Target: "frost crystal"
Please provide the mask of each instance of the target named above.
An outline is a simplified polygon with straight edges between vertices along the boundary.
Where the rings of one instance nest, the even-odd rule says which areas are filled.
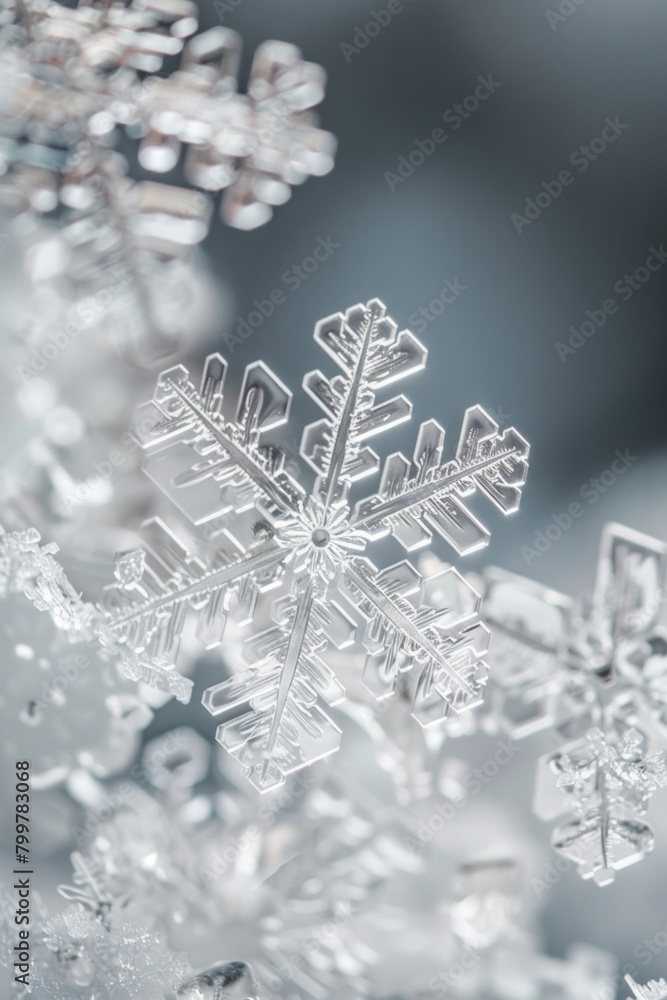
[[[247,963],[238,961],[218,963],[201,973],[189,979],[177,991],[177,1000],[232,1000],[236,998],[246,1000],[260,1000],[258,985],[252,969]]]
[[[667,548],[663,543],[620,525],[610,524],[603,530],[595,589],[591,600],[576,600],[552,589],[495,568],[487,569],[477,584],[483,596],[482,614],[494,631],[490,658],[494,687],[492,698],[500,726],[517,739],[552,726],[565,737],[583,736],[592,725],[600,725],[605,731],[629,725],[667,737],[667,632],[660,621],[664,616]]]
[[[32,530],[13,534],[0,533],[0,655],[7,671],[0,706],[0,757],[7,763],[15,760],[17,748],[29,742],[32,778],[36,788],[49,788],[63,783],[75,768],[85,768],[102,777],[120,771],[130,763],[138,746],[138,731],[150,723],[152,712],[134,685],[121,676],[120,657],[97,641],[94,625],[101,620],[98,610],[80,600],[55,558],[56,545],[39,546],[39,534]]]
[[[496,569],[486,570],[480,584],[483,595],[482,613],[494,631],[490,655],[493,683],[490,701],[495,714],[486,717],[486,728],[493,730],[494,725],[518,738],[549,728],[573,742],[570,748],[542,758],[538,770],[535,810],[542,819],[549,821],[564,811],[562,798],[555,794],[553,774],[558,772],[558,787],[565,792],[579,819],[554,833],[554,847],[578,864],[580,874],[603,886],[613,879],[615,871],[643,859],[653,848],[653,830],[640,818],[646,811],[649,794],[666,783],[665,758],[667,747],[667,635],[663,623],[667,548],[663,543],[620,525],[609,524],[602,534],[596,584],[591,600],[575,600],[546,587]],[[659,747],[643,757],[643,741]]]
[[[262,362],[247,367],[234,419],[221,413],[226,363],[217,353],[208,358],[199,390],[181,365],[161,374],[152,402],[141,409],[141,441],[147,453],[145,471],[196,527],[205,525],[212,543],[205,555],[191,551],[159,521],[148,525],[152,536],[140,581],[124,556],[105,604],[108,632],[149,670],[152,663],[163,673],[173,667],[188,611],[196,611],[198,639],[209,649],[220,643],[228,614],[245,624],[255,619],[258,596],[277,587],[271,608],[272,624],[246,641],[246,669],[206,691],[202,702],[213,715],[228,714],[216,734],[220,743],[237,758],[250,780],[261,790],[283,782],[287,774],[337,749],[341,733],[323,709],[340,702],[345,693],[322,656],[330,643],[341,649],[357,638],[367,653],[363,681],[378,700],[393,693],[401,672],[417,671],[412,715],[425,727],[480,703],[487,672],[482,660],[488,636],[476,613],[425,599],[422,577],[407,560],[380,570],[365,555],[368,543],[391,534],[408,552],[425,546],[438,534],[463,555],[486,545],[490,534],[468,509],[466,500],[479,490],[505,514],[516,511],[527,470],[528,443],[512,428],[503,432],[480,406],[467,409],[455,457],[443,459],[444,430],[433,420],[421,424],[412,462],[398,452],[386,458],[378,492],[350,506],[352,484],[380,470],[380,460],[366,441],[408,419],[412,406],[402,394],[376,403],[375,392],[423,368],[427,351],[408,330],[399,332],[378,299],[319,321],[314,339],[342,369],[332,380],[317,370],[306,375],[303,386],[325,415],[304,429],[300,453],[317,476],[310,495],[286,470],[283,450],[263,442],[266,432],[286,422],[292,396]]]
[[[8,533],[0,530],[0,594],[24,593],[38,610],[48,612],[57,628],[74,639],[93,643],[95,648],[117,657],[126,676],[132,680],[143,682],[184,702],[189,701],[192,682],[175,671],[166,669],[137,655],[124,643],[119,646],[113,630],[109,628],[106,617],[90,603],[84,602],[71,585],[63,569],[54,556],[59,547],[53,542],[40,547],[40,534],[34,529]],[[118,571],[123,580],[127,575],[122,568]],[[132,557],[139,563],[139,557]]]
[[[0,594],[23,592],[33,603],[38,610],[48,612],[57,626],[66,631],[85,632],[90,628],[91,618],[95,612],[92,606],[84,604],[74,590],[61,566],[54,557],[59,548],[53,543],[40,547],[40,534],[34,529],[12,533],[6,533],[0,529]]]
[[[613,881],[616,871],[642,860],[653,848],[653,831],[641,818],[647,810],[649,800],[654,791],[667,785],[667,752],[653,751],[645,755],[642,750],[643,736],[635,730],[628,730],[617,745],[610,744],[599,729],[592,729],[586,739],[568,748],[568,752],[556,755],[550,767],[558,773],[557,785],[570,799],[572,811],[579,817],[572,822],[555,830],[552,841],[555,849],[577,865],[582,878],[593,878],[598,885],[605,885]]]
[[[72,857],[75,887],[60,887],[61,893],[70,904],[62,913],[43,921],[32,920],[32,939],[33,951],[30,995],[39,1000],[96,1000],[103,997],[107,1000],[162,1000],[180,986],[188,972],[187,963],[167,946],[161,931],[149,925],[146,915],[126,898],[114,893],[103,871],[87,858],[75,853]]]
[[[177,164],[181,143],[190,149],[185,172],[195,186],[213,191],[226,189],[222,211],[227,222],[245,229],[264,223],[271,215],[271,207],[289,199],[290,186],[329,171],[333,165],[334,139],[317,128],[310,111],[324,96],[324,72],[314,64],[303,62],[295,46],[273,41],[258,48],[251,71],[247,95],[237,93],[240,41],[236,33],[218,26],[185,42],[197,29],[197,5],[189,0],[134,0],[129,4],[80,3],[76,8],[33,0],[22,6],[3,0],[3,28],[0,40],[4,44],[2,117],[4,157],[13,165],[9,190],[17,199],[22,194],[37,212],[51,211],[59,201],[74,208],[84,208],[92,193],[83,182],[93,150],[102,151],[119,126],[142,138],[138,159],[144,168],[161,174]],[[165,59],[182,54],[180,68],[168,77],[158,77]],[[166,188],[163,209],[168,209],[179,192]],[[100,156],[93,158],[95,171],[100,169]]]
[[[128,4],[83,1],[73,8],[53,2],[0,0],[0,173],[0,200],[15,214],[57,220],[63,243],[59,263],[84,303],[97,293],[110,296],[112,329],[131,361],[144,365],[163,363],[189,331],[175,305],[175,288],[185,290],[195,283],[188,256],[207,235],[211,205],[203,194],[152,181],[132,182],[126,175],[127,161],[111,149],[121,129],[140,141],[139,164],[153,173],[165,173],[177,166],[182,145],[188,150],[184,166],[186,179],[205,192],[224,191],[220,213],[228,224],[247,230],[267,222],[274,207],[288,201],[292,186],[332,170],[335,139],[318,128],[311,109],[324,97],[324,71],[303,59],[295,46],[270,40],[256,51],[246,94],[237,92],[240,37],[219,26],[187,40],[197,30],[197,5],[189,0],[133,0]],[[164,61],[180,56],[180,67],[168,76],[160,76]],[[20,228],[34,230],[34,219]]]

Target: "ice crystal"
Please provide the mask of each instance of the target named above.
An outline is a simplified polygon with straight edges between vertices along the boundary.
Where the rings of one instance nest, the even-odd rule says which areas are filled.
[[[298,1000],[397,997],[415,1000],[454,984],[461,996],[481,996],[509,1000],[517,995],[597,996],[611,973],[608,956],[582,947],[561,960],[541,955],[521,925],[533,912],[516,858],[469,860],[479,816],[462,812],[428,855],[409,846],[421,827],[420,816],[399,806],[386,783],[384,787],[368,740],[348,755],[350,740],[335,759],[289,778],[285,786],[260,796],[238,773],[231,758],[219,750],[219,765],[208,771],[210,748],[191,731],[177,730],[148,744],[134,778],[105,789],[85,849],[85,877],[73,893],[85,892],[78,919],[101,928],[103,916],[93,916],[108,899],[122,901],[127,923],[138,917],[174,951],[187,950],[196,966],[206,970],[185,980],[176,996],[196,1000],[253,996]],[[216,960],[217,942],[252,965]],[[464,955],[465,981],[453,973]]]
[[[190,39],[197,30],[197,5],[189,0],[133,0],[128,4],[79,4],[76,8],[33,0],[20,6],[5,0],[2,39],[6,50],[3,66],[4,157],[12,166],[10,191],[16,199],[21,193],[38,213],[53,210],[60,201],[75,208],[84,207],[91,195],[83,179],[90,166],[89,153],[107,145],[119,126],[142,138],[139,154],[141,166],[156,173],[170,171],[178,161],[181,142],[190,149],[185,173],[197,187],[213,191],[225,190],[222,214],[229,223],[245,229],[266,222],[273,206],[289,199],[290,186],[329,171],[333,165],[334,139],[317,128],[310,110],[323,99],[325,73],[316,65],[303,62],[296,46],[273,41],[262,44],[255,55],[245,96],[237,91],[241,41],[235,32],[218,26]],[[166,77],[158,76],[165,59],[182,54],[179,70]],[[169,204],[179,193],[166,188],[162,208],[179,218],[179,206]]]
[[[315,329],[316,340],[342,370],[331,380],[318,370],[305,375],[304,387],[326,415],[304,429],[300,453],[317,476],[310,494],[285,470],[282,450],[263,441],[265,432],[286,422],[291,397],[287,389],[261,362],[247,367],[234,419],[223,416],[221,407],[226,364],[220,355],[209,356],[199,390],[181,365],[161,374],[152,402],[140,411],[143,426],[152,413],[152,428],[141,436],[147,455],[145,471],[195,525],[206,525],[215,542],[208,554],[194,554],[160,523],[151,523],[153,539],[140,580],[135,575],[135,555],[119,557],[115,586],[109,589],[105,608],[108,631],[146,665],[156,663],[161,671],[173,666],[188,609],[197,612],[197,636],[208,649],[220,644],[227,615],[251,622],[260,593],[277,586],[270,627],[250,638],[244,647],[248,668],[206,691],[203,702],[212,715],[231,714],[218,728],[218,740],[239,762],[252,782],[263,790],[283,781],[288,773],[336,750],[341,734],[323,708],[340,702],[345,692],[322,656],[329,643],[343,648],[356,638],[367,652],[363,681],[378,700],[391,695],[402,672],[418,671],[412,714],[425,727],[480,703],[487,674],[482,658],[488,634],[475,613],[425,599],[422,577],[407,560],[380,570],[365,555],[369,542],[391,534],[409,552],[440,536],[463,555],[487,543],[489,533],[469,510],[466,500],[479,490],[505,514],[517,509],[527,469],[528,443],[512,428],[503,432],[479,405],[467,410],[454,458],[443,459],[444,430],[433,420],[421,424],[412,462],[398,452],[386,458],[378,492],[349,507],[351,485],[380,469],[380,459],[365,442],[411,417],[411,405],[402,394],[378,403],[375,392],[423,368],[427,351],[407,329],[399,332],[379,299],[320,320]]]
[[[189,0],[133,0],[129,3],[82,2],[73,8],[40,0],[19,4],[3,0],[0,9],[2,60],[0,99],[0,197],[13,213],[59,218],[68,278],[85,298],[116,288],[110,326],[132,362],[151,365],[174,353],[188,328],[174,324],[175,289],[193,283],[188,257],[209,231],[210,200],[200,193],[152,181],[129,181],[124,158],[110,149],[121,129],[140,140],[139,163],[148,171],[165,174],[178,164],[181,146],[186,145],[185,179],[206,192],[224,191],[221,215],[229,224],[246,230],[262,224],[290,197],[291,186],[332,169],[335,140],[317,127],[311,109],[323,99],[325,74],[318,66],[303,61],[296,46],[274,41],[264,43],[255,54],[246,95],[238,92],[239,36],[219,26],[196,36],[198,7]],[[182,54],[179,68],[167,76],[160,76],[164,61]]]
[[[542,759],[538,771],[536,810],[541,818],[548,821],[563,811],[550,777],[555,767],[559,775],[557,785],[581,813],[577,822],[555,833],[554,845],[578,864],[581,875],[603,885],[612,880],[614,871],[640,860],[653,848],[653,832],[642,819],[650,792],[664,783],[664,751],[667,747],[667,633],[663,627],[666,545],[621,525],[609,524],[603,531],[593,599],[576,599],[498,569],[487,570],[477,583],[482,593],[482,613],[492,628],[490,710],[483,723],[488,731],[505,730],[518,739],[549,728],[574,743],[572,751],[566,749]],[[645,741],[659,748],[642,757],[638,747]]]
[[[526,738],[546,729],[561,731],[582,713],[590,711],[588,696],[589,680],[568,665],[566,651],[573,606],[571,598],[543,585],[491,566],[473,581],[482,595],[482,613],[493,634],[488,656],[491,673],[490,687],[483,711],[478,720],[481,728],[491,734],[504,731],[514,739]]]
[[[109,1000],[160,1000],[181,985],[188,971],[187,962],[167,946],[161,932],[148,924],[144,911],[134,908],[126,898],[115,895],[106,881],[103,871],[81,855],[74,854],[73,858],[75,887],[60,886],[62,895],[71,903],[65,911],[49,919],[38,930],[37,961],[33,960],[31,987],[36,1000],[68,1000],[75,997],[90,1000],[103,996]]]
[[[496,943],[506,931],[519,907],[520,901],[518,871],[516,863],[510,860],[473,863],[462,866],[454,887],[454,900],[452,906],[452,928],[461,939],[474,948],[485,949]]]
[[[177,753],[188,758],[189,790],[205,774],[191,772],[194,734],[177,731],[146,748],[140,770],[151,776],[144,789],[125,785],[125,794],[112,793],[118,807],[113,816],[98,823],[86,846],[87,854],[76,866],[86,873],[83,906],[92,914],[108,897],[127,900],[153,916],[171,946],[200,954],[204,963],[212,927],[219,941],[231,940],[251,959],[260,997],[311,1000],[327,995],[350,997],[372,995],[366,974],[375,960],[374,948],[358,938],[358,921],[373,920],[373,905],[380,891],[402,873],[422,871],[423,863],[402,846],[400,838],[408,824],[331,767],[291,778],[285,788],[261,797],[244,781],[236,796],[228,785],[223,793],[199,790],[182,806],[161,787],[149,793],[149,784],[162,786],[165,775],[150,760],[164,756],[160,744],[166,739],[178,743]],[[232,963],[218,963],[184,983],[178,996],[188,1000],[251,996],[252,975],[246,966],[243,972],[249,992],[237,994],[225,980]],[[78,899],[79,885],[68,892]],[[195,741],[195,758],[201,755]]]
[[[56,545],[40,546],[38,533],[31,530],[19,533],[0,533],[0,652],[7,673],[0,705],[0,755],[8,766],[29,745],[33,786],[37,789],[53,788],[65,782],[75,769],[85,769],[103,778],[126,768],[137,751],[139,731],[150,723],[153,714],[134,684],[122,676],[120,655],[100,642],[93,627],[100,618],[98,610],[80,600],[55,557]],[[45,839],[58,841],[61,834],[57,820]]]
[[[664,979],[654,980],[650,980],[645,984],[639,984],[633,979],[631,975],[627,974],[625,979],[633,993],[635,1000],[665,1000],[667,997],[667,983]]]
[[[490,659],[493,681],[490,701],[495,718],[486,720],[492,729],[495,723],[517,739],[551,727],[567,738],[584,735],[591,726],[600,725],[605,732],[633,725],[667,739],[667,632],[659,622],[664,615],[667,545],[618,524],[606,525],[601,540],[596,583],[592,599],[575,599],[548,587],[495,568],[487,569],[475,583],[482,594],[482,615],[494,631]]]
[[[118,645],[114,630],[109,628],[106,616],[90,603],[83,601],[73,588],[60,564],[54,557],[59,548],[53,542],[40,547],[40,534],[34,529],[18,532],[5,532],[0,529],[0,594],[23,592],[38,610],[48,612],[54,623],[61,631],[75,639],[92,643],[93,647],[117,658],[126,676],[133,681],[141,681],[184,702],[189,701],[192,682],[175,671],[167,669],[136,654],[125,642]]]
[[[188,979],[177,991],[177,1000],[236,1000],[260,1000],[258,985],[252,969],[247,963],[239,961],[217,963],[206,970]]]
[[[54,557],[59,548],[53,543],[41,547],[39,533],[32,528],[22,532],[6,533],[0,530],[0,593],[23,592],[40,611],[48,611],[56,626],[66,631],[85,633],[89,630],[95,612],[93,607],[85,604],[73,589],[62,567]]]
[[[544,760],[550,770],[557,775],[556,785],[567,797],[569,811],[575,813],[576,819],[556,829],[551,840],[556,850],[576,865],[582,878],[591,878],[599,885],[605,885],[614,880],[615,872],[643,859],[653,848],[653,831],[643,819],[652,793],[667,785],[667,751],[655,750],[645,754],[643,750],[644,738],[637,730],[628,729],[616,744],[605,738],[600,729],[592,729],[584,740],[569,745],[565,750]]]

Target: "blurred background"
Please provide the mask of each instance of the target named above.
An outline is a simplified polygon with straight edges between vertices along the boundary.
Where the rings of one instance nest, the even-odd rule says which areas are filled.
[[[659,0],[435,0],[200,0],[200,28],[222,24],[239,32],[244,40],[243,85],[255,47],[270,37],[298,44],[305,58],[325,67],[329,81],[320,121],[340,142],[334,172],[297,189],[268,225],[248,233],[215,223],[203,248],[223,304],[209,343],[231,361],[230,378],[240,381],[245,365],[261,357],[294,392],[292,419],[284,438],[296,453],[302,426],[320,415],[300,389],[303,373],[328,363],[310,336],[316,320],[357,302],[379,296],[400,328],[410,327],[429,349],[428,366],[402,390],[415,402],[413,423],[391,436],[390,450],[412,450],[417,422],[434,416],[448,431],[448,447],[454,448],[464,408],[480,402],[504,427],[513,424],[532,444],[531,470],[519,514],[505,521],[478,507],[494,534],[489,550],[466,561],[471,570],[491,562],[573,594],[592,589],[600,528],[613,520],[667,540],[666,290],[667,263],[652,271],[646,265],[656,266],[667,240],[667,196],[665,187],[667,76],[667,6]],[[614,951],[621,962],[637,962],[634,949],[664,927],[667,880],[667,809],[658,795],[649,814],[658,847],[648,859],[602,892],[568,871],[545,902],[545,946],[559,956],[576,940]],[[529,833],[546,842],[547,829],[530,814],[535,755],[531,747],[506,769],[488,794],[523,817]],[[170,704],[156,716],[147,738],[178,724],[190,724],[209,735],[216,729],[195,698],[189,710]],[[237,326],[278,288],[285,298],[246,340],[236,341]],[[489,747],[462,740],[455,751],[463,759],[485,758]],[[573,178],[552,201],[543,194],[566,169]],[[540,552],[535,540],[556,522],[562,535]],[[124,146],[134,176],[143,177],[132,142]],[[605,320],[590,337],[575,332],[592,317]],[[313,271],[302,264],[324,245],[328,254]],[[665,975],[667,964],[656,958],[644,978]],[[566,528],[568,507],[575,502],[582,512]],[[446,136],[438,145],[430,140],[437,128]],[[160,179],[180,181],[178,172]]]

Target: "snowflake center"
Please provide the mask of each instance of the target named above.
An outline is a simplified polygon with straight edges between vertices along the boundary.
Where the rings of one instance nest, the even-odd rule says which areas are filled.
[[[331,537],[330,532],[326,529],[322,527],[315,528],[311,535],[311,540],[314,546],[321,548],[325,547],[329,544]]]

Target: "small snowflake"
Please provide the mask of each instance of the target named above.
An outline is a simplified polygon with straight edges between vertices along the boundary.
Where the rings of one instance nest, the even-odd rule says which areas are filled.
[[[559,754],[553,762],[555,769],[561,772],[556,784],[572,796],[571,807],[578,819],[554,831],[553,844],[557,851],[576,863],[582,878],[592,878],[601,886],[613,881],[616,871],[642,860],[653,848],[653,834],[650,826],[643,821],[652,794],[659,788],[667,786],[667,751],[655,751],[645,754],[643,747],[645,739],[637,730],[628,730],[614,743],[598,729],[593,729],[567,753]]]

